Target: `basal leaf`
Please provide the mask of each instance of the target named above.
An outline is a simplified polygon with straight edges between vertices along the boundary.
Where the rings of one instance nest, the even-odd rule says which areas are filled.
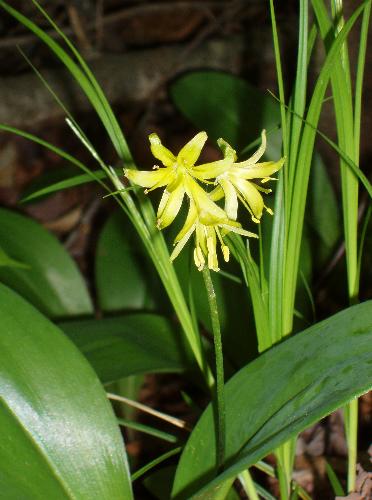
[[[132,494],[124,447],[113,413],[98,378],[79,351],[49,320],[13,291],[0,284],[0,322],[2,326],[0,336],[0,424],[2,431],[2,438],[0,442],[0,491],[3,498],[9,500],[41,500],[50,499],[131,500]]]
[[[0,267],[0,281],[18,292],[49,317],[62,317],[87,314],[91,314],[93,310],[90,298],[82,276],[73,260],[56,238],[39,224],[27,217],[5,209],[0,209],[0,245],[11,258],[25,264],[25,268],[14,267],[10,268]]]
[[[156,286],[160,286],[157,281],[155,271],[130,223],[123,213],[117,211],[107,221],[100,235],[97,247],[95,264],[96,284],[99,305],[105,313],[126,310],[136,310],[141,309],[154,310],[161,300],[161,295],[155,291]]]
[[[218,475],[215,466],[216,449],[214,419],[211,405],[203,414],[192,434],[181,457],[174,484],[173,499],[213,499],[223,482],[249,467],[275,448],[351,399],[372,388],[372,363],[371,356],[372,334],[372,300],[347,309],[285,341],[269,350],[237,373],[225,386],[226,410],[226,455],[224,471]]]
[[[175,104],[182,113],[200,130],[206,130],[210,138],[215,141],[221,137],[240,150],[253,140],[260,137],[261,131],[264,127],[269,131],[277,126],[280,121],[280,112],[279,107],[272,97],[264,94],[244,80],[233,75],[216,71],[194,71],[178,78],[170,87],[170,94]],[[271,133],[268,139],[268,155],[280,156],[280,133]]]
[[[99,320],[87,320],[64,323],[60,325],[63,330],[86,357],[97,373],[103,383],[112,382],[134,374],[156,372],[181,372],[191,365],[180,334],[171,322],[165,318],[154,314],[131,314],[124,316],[120,316]]]

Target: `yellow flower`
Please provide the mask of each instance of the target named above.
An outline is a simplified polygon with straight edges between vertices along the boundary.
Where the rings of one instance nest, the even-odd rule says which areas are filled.
[[[162,163],[162,166],[155,165],[152,171],[142,171],[131,169],[124,169],[125,176],[134,183],[146,188],[146,193],[157,188],[165,187],[157,212],[157,225],[159,229],[165,228],[173,222],[181,207],[185,193],[185,178],[189,176],[194,165],[198,159],[202,149],[207,139],[207,132],[200,132],[183,147],[178,154],[177,157],[162,144],[159,137],[154,133],[149,136],[151,150],[154,157]]]
[[[206,132],[200,132],[185,145],[176,156],[161,144],[159,137],[155,133],[149,136],[151,150],[156,159],[161,162],[161,166],[155,165],[152,171],[124,170],[126,177],[134,183],[146,188],[145,193],[157,188],[165,188],[157,212],[157,227],[162,230],[173,222],[179,211],[186,194],[190,204],[185,224],[177,236],[174,243],[175,247],[171,255],[172,261],[177,257],[190,238],[195,233],[194,261],[198,269],[202,270],[206,264],[214,271],[218,271],[217,243],[220,244],[223,257],[226,263],[229,259],[229,249],[223,237],[231,231],[247,237],[257,237],[257,235],[243,229],[237,218],[238,201],[239,199],[250,212],[254,221],[258,223],[264,208],[271,212],[264,204],[260,191],[267,193],[271,191],[250,181],[253,179],[261,179],[261,184],[271,179],[271,175],[282,167],[284,161],[257,163],[266,150],[266,134],[263,130],[261,147],[246,161],[238,163],[235,150],[223,139],[218,139],[218,144],[223,154],[223,159],[217,161],[195,166],[207,138]],[[214,184],[218,186],[208,194],[197,181],[208,184]],[[225,205],[223,210],[215,202],[225,198]]]
[[[217,242],[221,244],[221,249],[225,262],[228,262],[230,253],[228,247],[225,243],[223,237],[230,232],[234,232],[247,237],[258,237],[257,235],[248,231],[244,230],[238,222],[229,220],[226,215],[223,218],[212,220],[209,214],[205,217],[204,212],[199,210],[195,202],[198,198],[190,198],[190,204],[188,214],[184,226],[176,237],[174,242],[175,247],[171,255],[172,262],[178,256],[194,232],[195,232],[194,262],[200,272],[203,269],[206,261],[209,268],[214,271],[219,271],[219,267],[217,253]],[[203,191],[205,196],[209,196],[198,186]],[[214,204],[209,198],[209,203]],[[205,199],[202,203],[206,203]]]
[[[257,163],[264,153],[266,149],[266,134],[264,129],[261,136],[262,138],[262,144],[254,154],[248,159],[242,162],[236,162],[237,156],[235,151],[227,142],[222,139],[218,139],[218,144],[224,155],[225,169],[221,167],[219,172],[198,172],[198,168],[194,169],[194,175],[199,179],[203,181],[208,179],[215,178],[215,183],[219,186],[211,193],[211,197],[215,202],[225,197],[225,210],[229,218],[233,220],[237,220],[238,200],[240,200],[250,213],[254,222],[259,222],[264,208],[272,215],[272,211],[264,205],[264,201],[260,192],[271,193],[271,189],[266,189],[259,185],[251,181],[251,179],[261,179],[261,184],[274,179],[270,176],[276,172],[283,166],[285,159],[283,158],[276,162],[271,161],[267,162]]]

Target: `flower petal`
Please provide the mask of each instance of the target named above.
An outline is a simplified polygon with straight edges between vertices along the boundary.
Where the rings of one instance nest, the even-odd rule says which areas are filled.
[[[183,165],[189,168],[195,164],[199,157],[203,147],[207,139],[207,135],[206,132],[200,132],[185,145],[180,151],[177,157],[177,162],[181,165]]]
[[[192,230],[192,233],[195,229],[195,225],[197,217],[197,213],[195,205],[191,199],[190,201],[190,205],[186,220],[183,227],[176,237],[174,241],[176,242],[174,243],[180,242],[185,236],[187,234]]]
[[[189,176],[185,176],[185,180],[186,192],[190,199],[192,199],[195,204],[199,219],[201,223],[207,225],[211,225],[227,219],[227,216],[224,210],[216,205],[209,197],[207,193]]]
[[[225,204],[224,208],[227,215],[229,219],[235,220],[237,219],[238,201],[237,194],[235,188],[231,182],[228,179],[222,178],[219,181],[219,183],[222,188],[224,192],[225,198]]]
[[[200,180],[215,178],[219,176],[228,170],[233,165],[233,161],[229,159],[222,159],[224,160],[219,160],[212,162],[200,165],[192,168],[191,173],[193,176]]]
[[[224,196],[224,192],[220,185],[217,186],[217,187],[210,192],[208,194],[209,197],[213,202],[221,200]]]
[[[152,154],[156,159],[160,160],[163,165],[167,167],[173,166],[176,162],[176,158],[170,150],[163,146],[160,139],[157,134],[153,133],[149,135],[150,146]]]
[[[124,174],[128,179],[134,183],[143,187],[153,189],[158,187],[162,187],[173,181],[174,177],[174,173],[173,169],[167,168],[160,168],[155,170],[149,171],[143,171],[132,169],[124,169]]]
[[[220,226],[228,232],[233,232],[239,234],[243,236],[250,237],[258,238],[258,235],[249,231],[243,229],[240,224],[237,226],[233,225],[232,226],[231,221],[227,224],[221,224]]]
[[[177,257],[184,247],[188,241],[195,230],[195,224],[191,225],[189,229],[183,234],[182,238],[180,238],[173,251],[170,257],[171,262],[172,261]],[[178,235],[175,241],[177,241]]]
[[[217,141],[217,143],[222,152],[225,159],[233,160],[232,161],[232,162],[236,162],[237,158],[237,156],[236,152],[224,139],[220,138]]]
[[[185,192],[183,185],[179,183],[179,186],[170,193],[166,190],[164,191],[163,196],[160,203],[158,212],[157,217],[158,217],[157,224],[158,228],[162,229],[168,226],[173,222],[179,211],[181,207]]]
[[[255,163],[262,157],[265,152],[267,143],[266,138],[266,131],[267,130],[263,129],[261,134],[261,138],[262,142],[261,145],[255,153],[249,158],[245,161],[237,164],[238,166],[243,167],[254,164]]]
[[[266,178],[270,178],[271,175],[279,170],[284,165],[285,157],[276,162],[271,161],[267,162],[259,163],[244,167],[241,165],[246,162],[236,163],[233,170],[234,175],[236,175],[245,179]]]
[[[248,205],[252,212],[254,217],[258,220],[261,218],[264,205],[263,199],[261,195],[257,189],[252,183],[240,178],[234,178],[233,183],[240,193]]]

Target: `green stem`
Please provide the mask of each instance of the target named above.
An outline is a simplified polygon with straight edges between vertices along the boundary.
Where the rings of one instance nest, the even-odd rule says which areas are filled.
[[[277,466],[278,473],[280,496],[281,500],[286,500],[290,498],[290,494],[291,482],[293,466],[293,455],[296,439],[291,439],[276,449],[276,455],[278,463],[278,468]]]
[[[347,437],[348,449],[348,478],[347,482],[348,486],[348,492],[351,492],[355,490],[356,473],[357,455],[357,446],[358,424],[358,398],[349,403],[345,409],[345,424]]]
[[[250,500],[259,500],[259,497],[256,488],[249,470],[244,470],[246,471],[241,472],[238,477],[249,499]]]
[[[214,341],[216,369],[216,392],[215,396],[217,421],[217,468],[221,467],[224,461],[225,453],[225,409],[224,386],[224,375],[223,356],[221,332],[219,318],[216,296],[210,273],[208,267],[204,267],[203,272],[203,277],[207,293]]]

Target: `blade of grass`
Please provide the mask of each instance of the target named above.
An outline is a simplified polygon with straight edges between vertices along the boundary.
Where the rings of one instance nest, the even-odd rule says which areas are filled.
[[[351,78],[346,41],[343,42],[341,57],[337,62],[331,79],[334,98],[334,103],[338,140],[341,149],[357,164],[359,163],[359,152],[361,117],[362,80],[364,71],[366,43],[367,37],[371,2],[364,2],[364,10],[361,31],[361,37],[358,60],[355,101],[356,109],[353,113]],[[358,267],[358,180],[350,173],[341,157],[340,161],[344,226],[349,303],[358,301],[359,288]],[[358,415],[358,403],[355,399],[345,409],[345,426],[348,445],[348,491],[354,491],[356,478]],[[341,29],[344,24],[342,0],[332,0],[332,22],[329,18],[323,2],[319,0],[313,0],[314,7],[323,40],[327,50],[329,36],[333,26],[338,37]]]
[[[132,474],[132,482],[136,481],[138,479],[151,469],[163,462],[169,458],[178,454],[182,451],[182,447],[178,447],[163,454],[150,462]]]
[[[118,425],[131,429],[150,435],[171,443],[175,443],[178,441],[177,436],[143,424],[136,422],[131,421],[127,419],[117,418]]]
[[[248,496],[249,500],[259,500],[259,498],[256,487],[255,483],[254,483],[250,473],[249,470],[244,471],[238,475],[238,478],[245,491]]]
[[[286,235],[285,196],[288,190],[288,167],[286,163],[279,173],[275,199],[269,269],[269,332],[271,345],[281,338],[283,327],[283,317],[282,313],[283,305],[283,287],[286,244]],[[285,105],[284,85],[281,60],[279,40],[274,5],[274,1],[270,0],[270,12],[277,79],[278,88],[280,100],[281,124],[283,140],[283,148],[284,156],[288,159],[289,151],[289,132],[287,126],[287,119]]]
[[[327,475],[332,487],[333,491],[336,496],[340,496],[342,497],[346,496],[346,494],[334,470],[327,460],[326,462],[326,471]]]
[[[63,150],[40,138],[34,135],[13,127],[5,125],[0,123],[0,130],[14,134],[27,139],[40,145],[49,150],[53,152],[62,158],[66,159],[70,163],[76,166],[85,172],[87,176],[96,181],[103,187],[108,191],[110,191],[109,187],[101,180],[106,177],[106,175],[98,176],[96,172],[92,171],[77,159]]]
[[[319,118],[325,92],[335,64],[338,55],[347,36],[365,6],[361,5],[353,14],[342,29],[333,43],[328,53],[323,66],[317,80],[307,113],[306,119],[312,126],[305,126],[301,141],[298,158],[298,164],[302,167],[297,169],[293,187],[290,224],[288,232],[288,244],[286,259],[287,264],[286,267],[284,283],[285,291],[284,297],[285,303],[284,311],[285,317],[285,327],[284,334],[286,335],[290,333],[292,329],[293,313],[301,239],[303,224],[307,190],[310,168],[316,133],[314,129],[317,125]]]

